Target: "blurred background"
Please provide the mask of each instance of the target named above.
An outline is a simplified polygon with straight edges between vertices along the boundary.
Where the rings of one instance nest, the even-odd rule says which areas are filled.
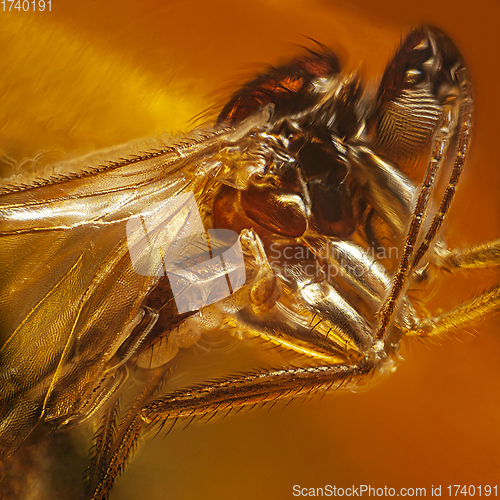
[[[500,15],[499,0],[418,2],[314,0],[196,1],[133,1],[53,2],[51,12],[0,12],[0,166],[3,177],[22,170],[41,170],[44,164],[68,156],[144,136],[187,132],[193,116],[222,101],[241,83],[270,64],[280,64],[300,52],[300,46],[315,47],[307,36],[330,47],[339,55],[347,71],[360,67],[374,86],[405,32],[424,23],[440,27],[456,42],[467,62],[473,79],[475,100],[475,125],[472,149],[463,179],[445,228],[447,242],[453,246],[468,246],[500,237],[500,161],[497,153],[500,109],[499,78],[500,33],[497,28]],[[111,500],[292,498],[293,484],[305,487],[368,485],[375,487],[427,487],[453,484],[496,485],[500,476],[500,331],[498,318],[490,318],[477,327],[436,343],[406,342],[397,371],[371,390],[357,394],[341,393],[269,411],[261,409],[204,425],[176,428],[165,438],[160,437],[144,444],[113,490]],[[427,306],[434,312],[448,309],[499,280],[497,270],[450,278],[442,274],[442,285]]]

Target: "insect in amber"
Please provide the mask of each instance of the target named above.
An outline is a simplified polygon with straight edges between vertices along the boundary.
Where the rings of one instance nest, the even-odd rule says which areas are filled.
[[[402,336],[433,337],[471,323],[498,309],[498,287],[439,317],[423,319],[406,293],[408,284],[426,285],[433,265],[450,270],[499,264],[498,241],[464,251],[449,251],[437,237],[462,171],[472,126],[472,90],[466,66],[452,41],[436,29],[425,28],[411,32],[388,66],[376,95],[366,92],[358,75],[343,76],[336,56],[323,48],[256,78],[234,95],[219,115],[218,125],[181,145],[157,144],[147,152],[131,156],[128,149],[111,152],[116,159],[104,162],[98,153],[72,166],[74,172],[36,183],[9,187],[2,196],[1,247],[4,279],[9,291],[2,300],[2,456],[12,455],[41,423],[59,431],[103,414],[88,475],[94,498],[105,498],[140,434],[149,427],[271,401],[362,384],[376,374],[391,371]],[[192,192],[204,229],[235,231],[244,258],[245,284],[221,300],[207,299],[199,311],[181,307],[164,257],[175,247],[172,241],[184,235],[192,208],[181,196]],[[279,369],[248,373],[167,394],[157,394],[179,352],[222,332],[242,338],[258,338],[301,355]],[[149,263],[149,272],[138,272],[133,250],[163,232],[162,259]],[[131,372],[147,380],[129,411],[121,415],[115,402]],[[197,238],[188,238],[180,248],[189,254],[188,271],[206,258]],[[129,221],[154,215],[160,222],[141,237],[127,233]],[[431,196],[436,177],[449,162],[451,173],[441,200],[433,207]],[[185,288],[200,293],[200,273],[195,280],[176,270]],[[424,164],[426,171],[422,188],[414,184],[407,175]],[[217,257],[228,251],[227,242],[209,238]],[[181,197],[174,210],[163,206]]]

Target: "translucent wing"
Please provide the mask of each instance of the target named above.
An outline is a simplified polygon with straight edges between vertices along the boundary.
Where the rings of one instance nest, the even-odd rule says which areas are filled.
[[[88,403],[88,394],[98,386],[118,349],[135,328],[144,328],[142,303],[147,294],[159,281],[159,273],[136,274],[130,258],[126,227],[128,221],[140,214],[148,214],[149,207],[157,207],[182,193],[193,193],[200,207],[204,197],[210,197],[218,182],[217,177],[235,138],[241,139],[243,127],[236,131],[216,131],[179,145],[156,149],[146,154],[131,156],[128,150],[113,151],[114,159],[124,152],[129,158],[109,162],[109,152],[104,152],[108,162],[100,165],[100,157],[91,156],[64,166],[65,173],[31,185],[16,185],[4,189],[0,197],[0,339],[2,346],[0,350],[0,448],[8,456],[29,433],[38,420],[63,419]],[[171,213],[163,223],[170,235],[179,235],[186,224],[178,214],[176,219]]]

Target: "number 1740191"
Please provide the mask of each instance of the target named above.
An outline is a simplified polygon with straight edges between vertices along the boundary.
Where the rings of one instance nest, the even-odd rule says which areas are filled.
[[[479,486],[471,485],[447,485],[448,492],[450,496],[494,496],[494,497],[498,496],[498,485],[477,485]]]
[[[22,0],[1,0],[2,9],[4,12],[16,10],[20,12],[22,11],[26,12],[33,11],[33,12],[46,10],[51,11],[51,0]]]

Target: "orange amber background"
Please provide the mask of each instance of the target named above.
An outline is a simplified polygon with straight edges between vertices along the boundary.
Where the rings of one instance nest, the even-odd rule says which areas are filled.
[[[123,1],[63,2],[52,0],[52,12],[0,12],[0,152],[20,160],[47,149],[46,159],[123,142],[136,137],[189,129],[188,120],[228,94],[227,83],[234,85],[269,64],[281,62],[299,52],[297,45],[313,46],[305,35],[328,45],[340,55],[347,69],[362,68],[367,75],[379,76],[402,36],[413,26],[428,22],[444,30],[454,39],[470,66],[475,92],[475,127],[471,156],[446,227],[448,244],[465,246],[500,237],[500,173],[498,156],[500,104],[499,84],[500,4],[497,0],[396,2],[386,1],[257,0],[251,3],[225,0],[199,1]],[[409,342],[403,347],[404,358],[396,372],[371,390],[359,394],[341,393],[268,412],[266,408],[205,425],[194,425],[182,432],[180,426],[165,439],[159,438],[144,445],[112,492],[111,500],[292,498],[292,487],[351,486],[428,487],[440,485],[458,484],[491,485],[500,483],[500,342],[498,318],[493,318],[455,338],[437,344]],[[499,280],[495,270],[447,280],[433,301],[433,310],[446,309]],[[226,88],[225,93],[210,97],[212,92]]]

